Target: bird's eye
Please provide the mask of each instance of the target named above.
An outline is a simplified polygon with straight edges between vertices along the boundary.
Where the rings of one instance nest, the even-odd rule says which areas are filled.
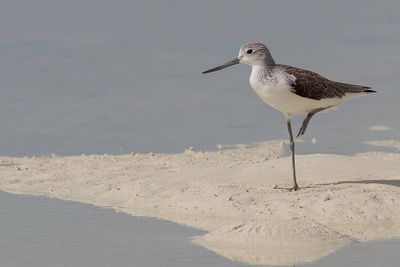
[[[246,53],[248,54],[252,54],[253,52],[252,48],[251,50],[250,48],[249,51],[248,49]]]

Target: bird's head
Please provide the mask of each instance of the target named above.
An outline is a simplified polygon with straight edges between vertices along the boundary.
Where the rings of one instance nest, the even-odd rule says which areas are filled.
[[[203,74],[212,72],[226,68],[233,65],[241,63],[241,64],[254,65],[276,65],[270,53],[268,48],[263,44],[259,42],[253,42],[245,45],[240,48],[239,52],[238,57],[232,60],[227,62],[224,64],[208,70],[204,71]]]

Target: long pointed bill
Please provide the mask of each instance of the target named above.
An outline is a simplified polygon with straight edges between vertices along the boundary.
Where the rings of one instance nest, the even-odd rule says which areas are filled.
[[[236,59],[230,61],[220,66],[207,70],[201,73],[203,73],[204,74],[217,71],[228,67],[236,64],[240,63],[240,61],[237,57]]]

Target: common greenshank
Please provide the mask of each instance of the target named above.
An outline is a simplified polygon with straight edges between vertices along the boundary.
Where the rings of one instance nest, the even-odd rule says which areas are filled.
[[[330,109],[336,107],[345,101],[364,95],[371,93],[376,93],[370,87],[337,82],[328,79],[318,74],[308,70],[286,65],[276,64],[268,48],[263,44],[259,42],[252,42],[241,47],[239,53],[238,57],[220,66],[204,71],[203,74],[213,72],[240,63],[252,66],[250,78],[250,85],[259,97],[267,104],[283,113],[285,117],[289,134],[292,164],[293,178],[294,183],[293,188],[294,192],[299,189],[296,179],[295,154],[295,144],[293,136],[290,118],[294,115],[301,114],[307,114],[297,135],[297,137],[304,135],[308,124],[313,115],[321,111]]]

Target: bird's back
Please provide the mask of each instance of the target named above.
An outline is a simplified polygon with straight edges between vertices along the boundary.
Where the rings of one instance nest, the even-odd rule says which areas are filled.
[[[341,98],[348,94],[358,94],[371,93],[376,91],[370,89],[370,87],[360,85],[356,85],[332,81],[314,72],[300,68],[286,65],[276,65],[287,73],[296,77],[291,81],[292,92],[300,96],[311,99],[318,100],[329,98]]]

